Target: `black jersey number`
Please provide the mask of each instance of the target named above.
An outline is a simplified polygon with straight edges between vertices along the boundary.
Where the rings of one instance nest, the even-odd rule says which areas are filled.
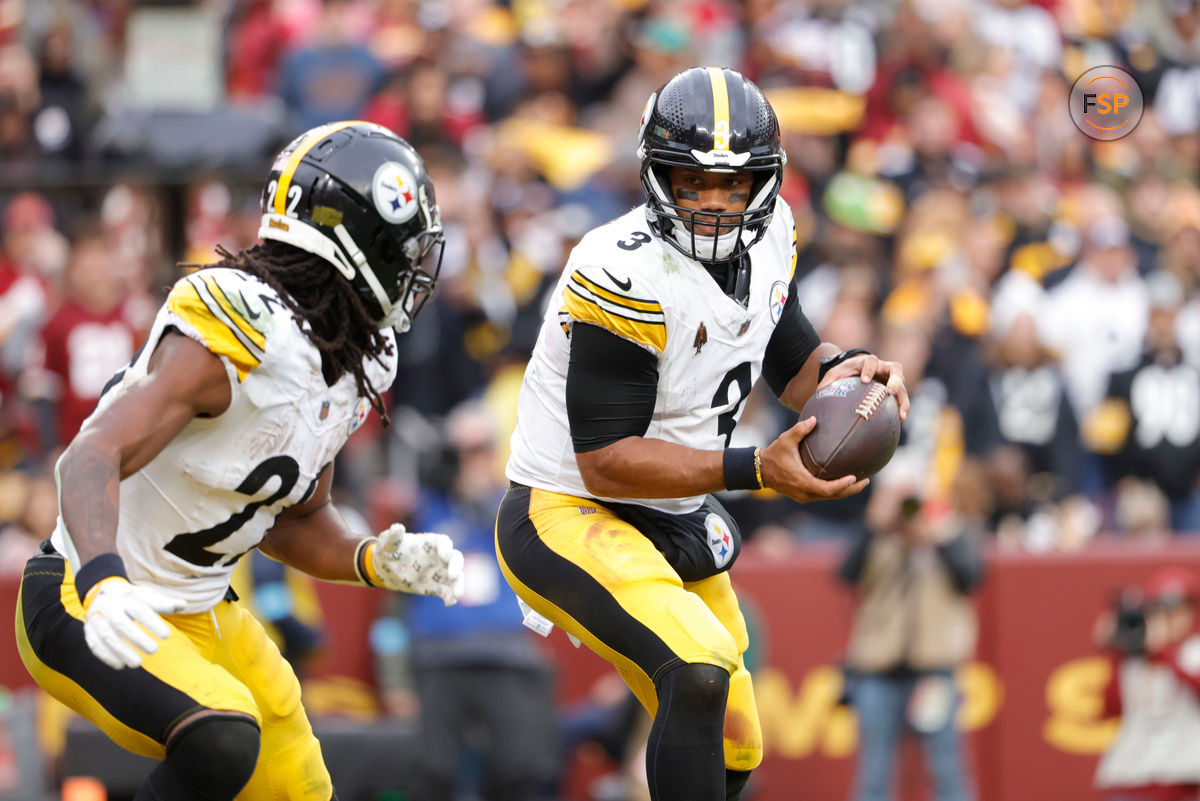
[[[266,498],[249,502],[241,511],[234,514],[225,521],[210,528],[201,531],[178,534],[165,546],[165,550],[194,565],[207,567],[215,564],[228,555],[209,551],[209,547],[231,536],[245,524],[262,506],[270,506],[290,494],[299,477],[299,465],[291,456],[281,455],[268,458],[255,467],[236,489],[238,493],[253,495],[259,492],[272,477],[281,480],[276,491]],[[226,564],[231,564],[241,557],[240,553],[226,560]],[[305,493],[305,498],[312,493],[317,479],[313,483]]]
[[[618,240],[617,244],[619,248],[628,251],[632,251],[637,249],[651,240],[650,235],[644,232],[638,231],[630,233],[630,240]]]
[[[717,408],[733,403],[726,411],[718,415],[718,433],[725,438],[725,447],[729,447],[733,431],[736,425],[736,417],[742,405],[752,388],[750,362],[743,362],[727,372],[720,383],[714,396],[710,408]],[[730,400],[730,387],[736,383],[738,393],[736,399]]]

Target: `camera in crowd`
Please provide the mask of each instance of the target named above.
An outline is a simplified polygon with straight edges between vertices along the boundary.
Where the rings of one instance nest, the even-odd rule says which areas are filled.
[[[1127,655],[1139,655],[1145,652],[1147,626],[1146,615],[1146,598],[1141,588],[1135,585],[1124,588],[1115,601],[1113,607],[1113,628],[1109,643],[1112,648]]]

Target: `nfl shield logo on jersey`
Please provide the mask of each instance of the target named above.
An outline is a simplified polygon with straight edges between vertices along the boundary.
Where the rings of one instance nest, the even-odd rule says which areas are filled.
[[[721,568],[725,567],[733,556],[734,548],[734,542],[727,525],[721,517],[714,513],[709,513],[705,520],[705,524],[707,532],[707,541],[713,556],[716,567]]]
[[[770,292],[769,303],[770,314],[773,322],[778,323],[781,317],[784,306],[786,302],[788,293],[786,284],[781,281],[775,281],[772,285]]]

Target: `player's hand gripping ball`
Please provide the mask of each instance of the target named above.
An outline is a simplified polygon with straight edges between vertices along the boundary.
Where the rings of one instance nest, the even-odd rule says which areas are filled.
[[[828,480],[851,474],[860,479],[871,476],[888,463],[895,451],[900,437],[900,419],[897,403],[884,384],[875,380],[865,383],[857,375],[830,382],[810,398],[801,411],[801,419],[816,417],[816,427],[799,443],[800,457],[806,468],[817,478]]]

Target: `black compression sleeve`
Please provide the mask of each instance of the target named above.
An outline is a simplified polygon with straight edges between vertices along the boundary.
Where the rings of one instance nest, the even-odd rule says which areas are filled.
[[[766,349],[763,367],[763,376],[777,397],[781,395],[789,382],[800,370],[808,358],[821,342],[811,323],[804,314],[799,303],[796,282],[789,285],[789,294],[780,318]]]
[[[657,358],[653,353],[600,327],[577,322],[572,328],[570,358],[566,382],[566,404],[574,451],[578,453],[596,450],[628,436],[641,436],[648,429],[654,410],[657,388]]]

